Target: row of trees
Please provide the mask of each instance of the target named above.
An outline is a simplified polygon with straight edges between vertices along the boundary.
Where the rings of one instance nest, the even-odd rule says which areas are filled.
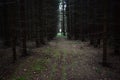
[[[103,45],[103,65],[106,65],[107,61],[107,45],[108,45],[112,46],[117,54],[119,53],[120,41],[120,22],[120,17],[119,13],[120,5],[120,1],[118,0],[91,0],[66,0],[67,6],[67,25],[68,39],[72,39],[85,41],[86,40],[90,40],[90,44],[95,46],[96,47],[100,46],[101,42]]]
[[[5,45],[11,47],[12,47],[13,53],[13,62],[17,61],[16,60],[16,46],[20,46],[22,50],[22,56],[24,56],[28,55],[27,50],[27,41],[31,40],[36,42],[36,47],[38,47],[43,44],[46,44],[47,41],[50,40],[56,36],[58,30],[57,30],[58,12],[58,6],[59,8],[58,2],[60,1],[56,0],[0,0],[0,11],[1,9],[0,18],[0,40],[2,40],[4,44]]]

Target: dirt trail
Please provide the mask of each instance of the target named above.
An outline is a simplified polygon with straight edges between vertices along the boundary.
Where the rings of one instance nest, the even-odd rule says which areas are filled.
[[[49,43],[49,44],[41,48],[33,49],[34,54],[25,60],[23,64],[23,61],[18,67],[10,80],[120,80],[120,77],[116,75],[118,74],[111,69],[109,68],[104,68],[100,65],[97,63],[100,62],[102,53],[100,49],[95,49],[90,46],[87,42],[74,41],[70,41],[62,38],[57,38]]]

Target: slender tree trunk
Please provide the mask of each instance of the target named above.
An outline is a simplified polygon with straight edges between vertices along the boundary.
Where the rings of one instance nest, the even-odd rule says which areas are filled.
[[[97,39],[96,46],[96,47],[100,47],[101,39]]]
[[[20,11],[20,16],[21,26],[20,26],[22,29],[22,56],[24,57],[28,55],[27,52],[27,33],[26,22],[25,9],[25,1],[23,0],[19,0],[20,5],[19,3]]]
[[[104,25],[104,29],[103,40],[103,63],[102,61],[103,65],[106,65],[107,63],[107,34],[106,29],[107,31],[107,27],[108,26]]]
[[[108,1],[105,1],[104,6],[104,22],[103,35],[103,58],[102,62],[103,66],[107,65],[107,25],[108,27],[107,22],[107,6],[106,2]]]
[[[65,9],[64,0],[62,0],[62,5],[63,3],[62,7],[63,5],[63,21],[62,25],[63,29],[63,35],[65,36],[66,35],[65,32],[65,12],[64,7]]]
[[[22,56],[24,57],[28,55],[27,52],[27,43],[26,36],[26,32],[23,33],[22,46]]]
[[[12,43],[13,56],[13,63],[15,63],[17,59],[17,57],[16,53],[17,55],[16,50],[16,38],[13,38]]]
[[[39,39],[36,39],[36,47],[40,47],[40,43]]]
[[[116,55],[120,55],[119,46],[115,46],[114,48],[114,52]]]
[[[8,1],[4,0],[3,4],[4,2],[4,10],[3,8],[4,15],[3,13],[4,19],[3,18],[4,21],[4,45],[6,46],[10,46],[10,37],[9,33],[10,29],[8,25],[8,7],[7,2]]]

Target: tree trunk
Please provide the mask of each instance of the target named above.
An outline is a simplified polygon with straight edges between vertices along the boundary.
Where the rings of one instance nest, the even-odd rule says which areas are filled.
[[[13,63],[15,63],[17,59],[17,58],[16,54],[17,56],[16,51],[16,38],[13,38],[12,43],[13,56]]]
[[[106,11],[105,11],[105,15],[104,16],[105,16],[105,21],[104,21],[104,31],[103,31],[104,33],[103,33],[103,60],[102,63],[104,67],[105,65],[107,65],[107,15],[106,15]],[[105,9],[106,10],[106,9]]]
[[[65,8],[64,4],[64,0],[62,0],[62,5],[63,3],[62,7],[63,5],[63,12],[62,17],[63,15],[62,27],[63,27],[62,30],[64,36],[66,36],[65,29],[65,12],[64,8]]]

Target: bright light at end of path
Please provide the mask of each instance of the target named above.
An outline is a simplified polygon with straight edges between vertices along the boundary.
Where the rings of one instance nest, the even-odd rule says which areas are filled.
[[[59,30],[60,34],[62,31],[60,28]]]

